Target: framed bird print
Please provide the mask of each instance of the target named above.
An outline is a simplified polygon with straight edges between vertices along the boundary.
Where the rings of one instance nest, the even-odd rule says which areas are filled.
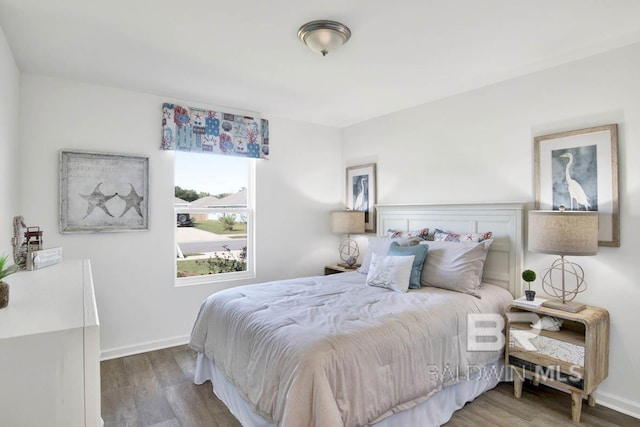
[[[59,227],[61,233],[106,232],[148,230],[148,157],[60,150],[60,220]]]
[[[376,193],[376,163],[371,163],[363,165],[346,167],[346,204],[348,209],[364,211],[365,215],[365,232],[376,233],[375,213]]]
[[[534,157],[536,209],[547,210],[558,210],[563,205],[565,210],[584,211],[597,211],[599,220],[599,246],[619,246],[618,167],[617,144],[617,124],[600,126],[534,137]]]

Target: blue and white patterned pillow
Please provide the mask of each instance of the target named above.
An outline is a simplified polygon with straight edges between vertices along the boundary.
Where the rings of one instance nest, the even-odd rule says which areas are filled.
[[[474,242],[476,243],[491,239],[492,235],[492,232],[476,233],[458,233],[436,229],[434,232],[434,241],[464,242]]]
[[[410,231],[400,231],[392,229],[388,229],[386,237],[393,238],[410,238],[417,237],[426,240],[429,232],[429,228],[422,228],[422,229]]]

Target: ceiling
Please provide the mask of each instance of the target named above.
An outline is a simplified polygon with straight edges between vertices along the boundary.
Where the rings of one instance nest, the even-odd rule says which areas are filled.
[[[20,70],[207,104],[338,127],[351,124],[640,41],[640,0],[384,0],[326,0],[314,2],[295,0],[107,0],[0,0],[0,22]],[[300,25],[319,18],[340,21],[352,29],[352,39],[341,49],[324,57],[310,51],[296,37]]]

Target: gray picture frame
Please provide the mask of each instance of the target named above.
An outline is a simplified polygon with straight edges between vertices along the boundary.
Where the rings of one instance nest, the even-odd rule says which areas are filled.
[[[568,210],[598,210],[599,226],[599,246],[620,247],[618,189],[618,140],[617,123],[599,126],[550,134],[534,137],[534,162],[535,208],[542,210],[557,210],[561,204]]]
[[[80,233],[144,231],[149,230],[148,212],[149,190],[149,158],[145,156],[101,153],[70,150],[60,150],[60,175],[59,232],[64,233]]]
[[[357,210],[363,210],[365,213],[365,233],[376,233],[376,216],[375,207],[377,196],[376,167],[376,163],[370,163],[362,165],[352,166],[346,168],[346,205],[348,209]]]

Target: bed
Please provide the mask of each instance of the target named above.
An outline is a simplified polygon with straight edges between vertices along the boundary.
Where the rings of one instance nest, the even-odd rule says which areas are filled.
[[[502,351],[467,351],[467,325],[469,313],[502,314],[509,303],[521,292],[518,279],[522,260],[522,221],[524,205],[504,204],[376,206],[380,238],[389,230],[405,231],[425,229],[456,230],[468,233],[493,232],[482,268],[482,284],[472,292],[457,292],[428,285],[405,293],[367,285],[367,274],[357,272],[294,279],[232,288],[210,296],[202,305],[194,326],[190,344],[198,353],[195,382],[212,381],[214,391],[244,426],[309,426],[410,425],[437,426],[446,422],[454,411],[498,383],[503,374]]]

